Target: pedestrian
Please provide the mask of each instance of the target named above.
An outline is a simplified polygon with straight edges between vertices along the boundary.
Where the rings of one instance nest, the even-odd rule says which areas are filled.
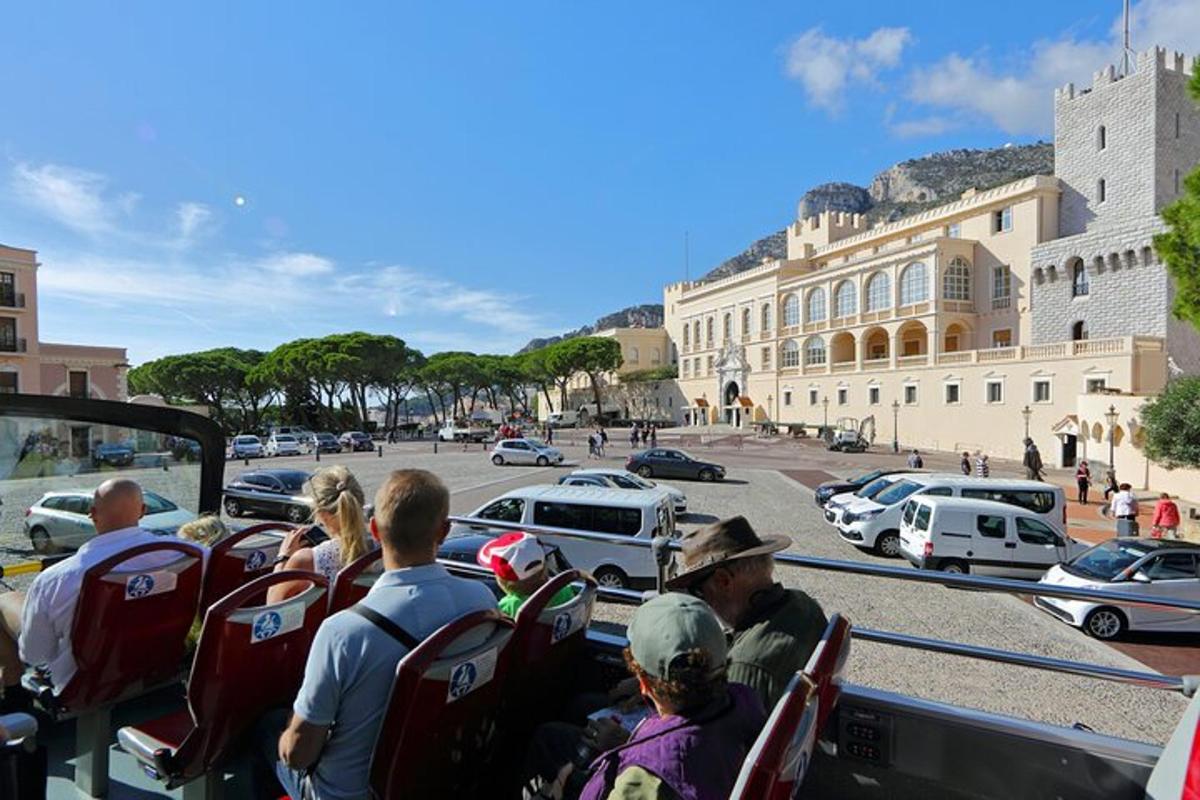
[[[963,451],[960,462],[960,471],[965,476],[970,476],[972,472],[971,458],[969,452]]]
[[[657,427],[651,424],[649,432],[649,441],[652,448],[657,446]]]
[[[982,478],[988,478],[990,474],[990,468],[988,462],[988,456],[985,454],[980,452],[976,454],[975,465],[976,476]]]
[[[1038,448],[1031,438],[1027,437],[1024,441],[1025,447],[1025,451],[1023,459],[1023,465],[1026,471],[1026,476],[1027,480],[1041,481],[1043,478],[1044,466]]]
[[[552,445],[554,436],[554,428],[549,423],[545,427],[545,440],[548,445]]]
[[[1111,512],[1116,521],[1118,536],[1138,536],[1139,530],[1137,521],[1138,503],[1130,484],[1122,482],[1113,496],[1111,504]]]
[[[1111,494],[1116,493],[1119,489],[1118,483],[1116,478],[1115,471],[1111,466],[1105,471],[1105,479],[1106,487],[1104,491],[1104,499],[1108,500]]]
[[[923,460],[917,449],[913,449],[907,460],[907,464],[910,469],[921,469],[923,466]]]
[[[641,428],[641,441],[643,446],[647,445],[649,438],[649,423]]]
[[[1152,538],[1161,538],[1165,535],[1173,539],[1179,538],[1179,529],[1181,517],[1179,508],[1171,499],[1169,493],[1162,492],[1155,508],[1152,523]]]
[[[1078,491],[1078,502],[1082,505],[1088,505],[1088,494],[1091,481],[1091,475],[1090,468],[1086,460],[1081,460],[1079,464],[1075,475]]]
[[[638,447],[640,435],[640,426],[635,424],[630,430],[630,441],[631,449],[635,449]]]
[[[595,432],[588,434],[587,441],[589,450],[588,451],[588,458],[591,459],[597,455],[597,438]]]
[[[599,431],[600,445],[600,454],[603,456],[606,452],[606,448],[608,441],[608,437],[607,430],[602,426]]]

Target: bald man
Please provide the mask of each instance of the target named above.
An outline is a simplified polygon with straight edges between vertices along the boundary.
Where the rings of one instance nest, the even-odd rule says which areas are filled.
[[[95,491],[90,513],[97,535],[82,545],[75,554],[38,574],[23,597],[15,591],[0,596],[0,667],[5,687],[17,686],[25,664],[48,669],[56,690],[61,690],[75,673],[76,667],[70,644],[70,634],[83,578],[88,569],[108,558],[139,545],[161,542],[162,538],[140,527],[139,522],[145,511],[141,487],[134,481],[122,478],[104,481]],[[153,568],[179,557],[174,553],[143,555],[127,564],[136,570]]]

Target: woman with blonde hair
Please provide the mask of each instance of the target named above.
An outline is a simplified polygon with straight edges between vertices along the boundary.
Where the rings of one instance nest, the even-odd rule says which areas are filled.
[[[358,481],[345,466],[335,465],[317,471],[305,484],[304,492],[313,501],[313,518],[316,524],[295,529],[285,537],[275,563],[275,570],[300,570],[318,573],[332,582],[341,569],[367,553],[373,546],[368,534],[364,511],[365,495]],[[306,588],[302,580],[272,586],[268,593],[268,603],[275,603],[297,594]],[[317,541],[322,530],[329,536],[323,541]]]

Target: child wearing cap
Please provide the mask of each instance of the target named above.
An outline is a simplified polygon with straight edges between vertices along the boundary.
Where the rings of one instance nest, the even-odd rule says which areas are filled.
[[[535,537],[523,532],[510,532],[490,541],[480,549],[477,559],[480,564],[493,570],[499,585],[506,594],[499,601],[499,611],[513,618],[529,597],[547,582],[549,576],[546,569],[544,549]],[[575,596],[572,587],[566,586],[551,599],[550,606],[556,606],[569,601]]]

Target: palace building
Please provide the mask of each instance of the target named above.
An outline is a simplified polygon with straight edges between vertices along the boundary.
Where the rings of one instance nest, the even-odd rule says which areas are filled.
[[[1055,175],[1036,175],[983,191],[969,190],[950,203],[897,221],[870,226],[862,216],[832,212],[797,220],[788,227],[787,257],[720,280],[675,283],[664,287],[665,330],[678,360],[679,423],[694,425],[726,424],[748,429],[755,422],[818,425],[873,418],[878,441],[946,451],[978,450],[1019,459],[1026,427],[1050,464],[1071,465],[1078,457],[1106,463],[1110,432],[1116,446],[1137,447],[1137,408],[1175,373],[1200,373],[1200,336],[1171,317],[1172,283],[1152,248],[1152,236],[1164,228],[1158,212],[1182,192],[1182,180],[1200,161],[1200,113],[1186,91],[1192,60],[1157,48],[1139,55],[1134,71],[1121,77],[1111,66],[1095,74],[1091,88],[1064,87],[1055,93]]]

